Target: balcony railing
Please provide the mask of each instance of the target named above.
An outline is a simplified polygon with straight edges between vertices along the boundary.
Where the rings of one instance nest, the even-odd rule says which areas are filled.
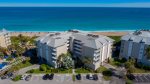
[[[53,56],[56,56],[56,53],[52,53]]]

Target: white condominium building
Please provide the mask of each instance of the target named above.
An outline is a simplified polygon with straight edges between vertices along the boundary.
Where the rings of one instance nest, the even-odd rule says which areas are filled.
[[[50,65],[55,67],[56,69],[57,67],[57,60],[58,56],[62,54],[62,53],[66,54],[68,50],[69,51],[73,53],[74,57],[78,58],[82,61],[86,58],[90,58],[91,63],[89,64],[85,64],[88,65],[86,66],[95,70],[100,67],[101,64],[107,59],[111,57],[111,51],[112,53],[111,47],[112,49],[113,40],[105,36],[99,35],[95,35],[87,33],[83,33],[78,31],[71,30],[73,31],[71,31],[60,33],[52,33],[45,36],[40,37],[37,39],[37,43],[38,57],[43,61]]]
[[[11,45],[10,37],[10,33],[4,29],[1,31],[0,32],[0,47],[8,47],[6,46]]]
[[[146,53],[146,49],[149,47],[150,43],[150,31],[148,30],[141,30],[137,31],[130,33],[126,35],[121,38],[121,44],[120,57],[123,57],[127,59],[130,58],[135,58],[137,62],[142,62],[143,64],[150,65],[150,60],[148,59],[147,58]]]

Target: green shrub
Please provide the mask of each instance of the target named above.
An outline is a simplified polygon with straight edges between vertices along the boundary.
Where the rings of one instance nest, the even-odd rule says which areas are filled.
[[[21,79],[21,75],[18,75],[11,80],[15,81],[19,81]]]
[[[101,73],[105,76],[112,76],[112,71],[108,70],[106,70]]]
[[[46,65],[44,64],[43,63],[40,67],[40,71],[46,71],[47,69]]]
[[[33,69],[29,71],[31,72],[29,73],[34,73],[36,71]]]

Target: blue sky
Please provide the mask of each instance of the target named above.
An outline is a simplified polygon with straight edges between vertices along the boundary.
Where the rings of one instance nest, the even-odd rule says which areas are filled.
[[[150,0],[0,0],[0,2],[9,3],[128,3],[141,2],[150,2]]]
[[[0,0],[0,6],[92,6],[96,7],[98,6],[102,7],[101,6],[103,7],[107,6],[105,7],[112,7],[110,6],[117,7],[150,7],[150,0]]]

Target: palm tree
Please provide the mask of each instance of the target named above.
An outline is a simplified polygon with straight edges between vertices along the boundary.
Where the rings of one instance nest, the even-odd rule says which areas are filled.
[[[92,58],[88,56],[84,56],[83,62],[86,64],[92,64],[93,62]]]
[[[150,58],[150,47],[149,45],[146,49],[146,55],[149,60]]]
[[[60,57],[57,58],[57,66],[60,67],[62,66],[62,58],[66,55],[62,54],[58,56]]]

